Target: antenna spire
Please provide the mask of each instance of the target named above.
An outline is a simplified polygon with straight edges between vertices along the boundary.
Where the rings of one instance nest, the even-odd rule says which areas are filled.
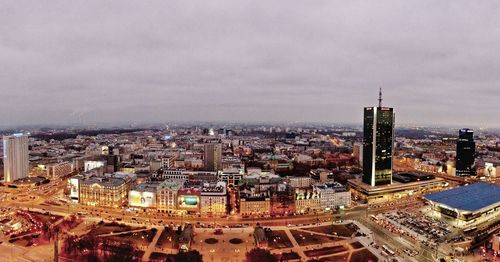
[[[379,91],[379,97],[378,101],[379,103],[379,107],[382,107],[382,99],[383,101],[382,96],[382,88],[380,88]]]

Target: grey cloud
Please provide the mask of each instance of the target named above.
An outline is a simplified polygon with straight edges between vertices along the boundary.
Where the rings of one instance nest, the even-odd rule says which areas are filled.
[[[227,1],[50,1],[1,1],[0,7],[0,89],[3,99],[0,105],[0,125],[87,122],[155,122],[183,120],[278,121],[361,122],[362,107],[375,104],[379,85],[385,89],[385,104],[396,107],[398,123],[500,126],[497,115],[500,92],[500,4],[496,1],[342,1]]]

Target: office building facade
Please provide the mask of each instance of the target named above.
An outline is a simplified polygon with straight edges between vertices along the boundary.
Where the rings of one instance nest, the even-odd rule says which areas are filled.
[[[459,136],[457,141],[456,162],[456,176],[468,176],[475,175],[474,165],[475,155],[475,144],[473,135],[473,131],[465,128],[459,130]]]
[[[394,133],[394,115],[393,108],[385,107],[381,107],[381,98],[379,98],[379,107],[367,107],[364,109],[363,146],[363,182],[372,186],[376,186],[390,184],[392,183],[392,165]]]
[[[9,136],[3,136],[3,143],[4,179],[5,182],[13,182],[19,179],[26,178],[29,173],[29,136],[22,134],[16,134]]]
[[[218,171],[222,170],[222,144],[218,143],[210,143],[204,145],[204,164],[205,170],[210,171]]]

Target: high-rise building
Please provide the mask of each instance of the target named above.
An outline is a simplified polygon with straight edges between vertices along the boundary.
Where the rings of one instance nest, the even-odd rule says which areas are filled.
[[[457,141],[456,164],[456,176],[468,176],[475,175],[475,171],[473,167],[475,158],[475,144],[473,136],[473,131],[469,129],[464,128],[459,130],[459,137]]]
[[[218,143],[209,143],[204,145],[204,164],[205,170],[210,171],[218,171],[222,170],[222,144]]]
[[[390,184],[392,183],[392,158],[393,154],[394,118],[393,108],[385,107],[382,106],[382,93],[380,90],[379,97],[379,107],[364,107],[364,124],[363,153],[363,182],[372,186],[376,186]]]
[[[3,143],[4,155],[3,159],[4,163],[4,182],[10,182],[27,177],[29,173],[29,136],[22,134],[16,134],[9,136],[3,136]]]

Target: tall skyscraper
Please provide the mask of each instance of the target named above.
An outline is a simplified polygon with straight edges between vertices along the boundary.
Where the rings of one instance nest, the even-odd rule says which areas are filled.
[[[464,128],[459,130],[459,137],[457,141],[456,162],[456,176],[468,176],[475,175],[475,171],[473,167],[475,159],[475,144],[472,130]]]
[[[382,106],[382,93],[380,89],[379,98],[379,107],[364,107],[364,130],[363,147],[363,182],[372,186],[378,186],[392,183],[392,165],[393,147],[394,125],[394,115],[393,108],[385,107]]]
[[[204,164],[205,170],[210,171],[218,171],[222,170],[222,145],[219,143],[209,143],[204,145]]]
[[[3,143],[4,155],[3,159],[4,163],[4,182],[12,182],[19,179],[27,177],[29,172],[29,147],[28,149],[29,140],[28,136],[23,134],[16,134],[9,136],[3,136]]]

